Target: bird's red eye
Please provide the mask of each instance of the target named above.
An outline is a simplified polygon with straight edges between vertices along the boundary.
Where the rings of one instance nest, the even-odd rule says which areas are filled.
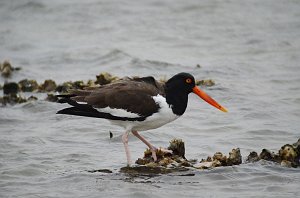
[[[186,83],[190,84],[192,81],[190,78],[187,78],[186,81]]]

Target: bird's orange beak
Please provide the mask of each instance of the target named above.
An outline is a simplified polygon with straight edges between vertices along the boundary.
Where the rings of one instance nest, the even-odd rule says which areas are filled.
[[[227,109],[223,107],[219,104],[213,99],[203,91],[201,90],[196,86],[193,88],[193,92],[200,97],[205,101],[211,105],[224,112],[227,112]]]

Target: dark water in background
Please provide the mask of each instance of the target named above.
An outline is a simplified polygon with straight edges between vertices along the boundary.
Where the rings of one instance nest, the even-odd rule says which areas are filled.
[[[212,78],[218,85],[204,90],[229,109],[228,115],[218,111],[191,95],[186,114],[176,121],[161,128],[143,133],[155,146],[167,146],[169,140],[175,137],[183,139],[186,143],[187,158],[201,159],[218,151],[228,153],[232,148],[239,147],[244,157],[251,151],[266,148],[276,151],[284,144],[295,142],[300,136],[300,2],[289,0],[217,1],[213,0],[201,1],[120,1],[74,0],[33,1],[1,0],[0,5],[0,60],[9,59],[14,66],[21,66],[22,70],[14,75],[11,81],[17,81],[24,78],[32,78],[41,81],[50,78],[60,82],[70,80],[93,79],[96,74],[106,71],[118,76],[133,75],[152,75],[159,78],[168,78],[180,71],[191,72],[197,79]],[[142,177],[134,178],[118,173],[119,169],[126,164],[126,160],[121,138],[122,130],[103,120],[58,115],[54,114],[63,105],[44,101],[38,101],[0,109],[0,197],[164,197],[168,196],[177,197],[300,197],[299,187],[300,173],[299,169],[284,168],[274,164],[263,162],[196,172],[194,176],[165,175],[152,178]],[[129,143],[133,159],[141,157],[145,146],[132,136]],[[97,173],[88,173],[87,170],[106,168],[113,170],[113,174]],[[110,141],[108,131],[114,131],[115,137]],[[196,68],[197,63],[203,67]],[[0,78],[1,85],[4,79]]]

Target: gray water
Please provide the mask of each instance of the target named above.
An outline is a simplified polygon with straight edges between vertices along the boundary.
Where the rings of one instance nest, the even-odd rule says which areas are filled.
[[[0,61],[7,59],[15,66],[21,66],[22,70],[14,74],[10,81],[17,81],[25,78],[36,79],[41,82],[49,77],[59,83],[68,80],[83,80],[94,79],[96,74],[106,71],[118,76],[133,75],[143,76],[152,75],[158,78],[168,78],[181,71],[190,72],[198,79],[215,79],[216,86],[203,89],[230,111],[226,114],[216,110],[191,94],[189,98],[189,104],[185,114],[174,122],[157,129],[141,133],[156,146],[166,146],[172,138],[182,138],[186,144],[186,158],[191,159],[200,159],[219,151],[227,154],[232,148],[239,147],[244,157],[252,150],[259,152],[264,147],[276,152],[283,144],[296,142],[300,135],[300,2],[296,0],[254,0],[248,1],[232,0],[220,1],[212,0],[196,1],[164,0],[139,1],[61,0],[1,0],[0,5]],[[195,176],[182,176],[178,174],[160,175],[156,177],[139,176],[134,178],[119,172],[120,168],[126,165],[126,159],[121,139],[122,129],[112,125],[106,120],[59,115],[54,114],[65,105],[39,100],[39,101],[0,108],[0,197],[184,197],[300,197],[299,187],[300,173],[299,169],[282,167],[276,164],[264,162],[193,172]],[[142,156],[146,145],[130,136],[130,146],[133,160]],[[89,173],[88,170],[109,169],[114,173]],[[109,140],[109,131],[114,132],[114,138]],[[6,80],[0,77],[0,84]]]

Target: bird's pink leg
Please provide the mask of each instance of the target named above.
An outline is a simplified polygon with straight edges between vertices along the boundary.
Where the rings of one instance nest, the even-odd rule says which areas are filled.
[[[156,149],[157,151],[156,147],[155,147],[152,145],[144,138],[140,135],[139,135],[137,131],[132,131],[132,134],[138,138],[144,143],[148,146],[152,153],[152,156],[155,162],[156,160],[157,162]]]
[[[125,134],[122,135],[122,141],[124,145],[127,159],[127,164],[129,165],[133,164],[131,162],[131,158],[129,149],[128,144],[128,138],[129,132],[127,131],[126,130]]]

